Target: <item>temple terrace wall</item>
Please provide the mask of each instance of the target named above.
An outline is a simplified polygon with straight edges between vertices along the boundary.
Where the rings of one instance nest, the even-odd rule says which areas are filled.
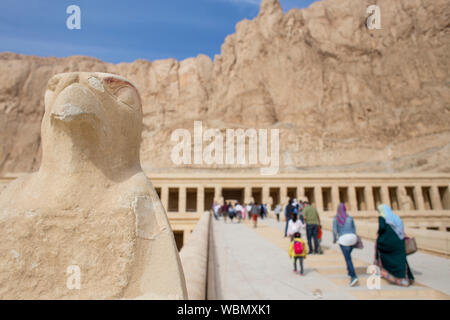
[[[183,267],[189,300],[207,300],[216,298],[215,289],[214,249],[211,224],[211,213],[205,212],[192,233],[189,239],[180,252],[180,257]]]
[[[267,203],[270,211],[279,203],[286,205],[289,198],[307,199],[318,208],[319,212],[324,216],[330,217],[334,215],[339,202],[344,202],[354,218],[360,221],[375,222],[378,216],[376,206],[382,203],[390,205],[396,213],[401,216],[407,228],[446,232],[450,231],[450,174],[415,173],[403,174],[282,174],[271,176],[265,176],[254,174],[217,172],[219,173],[151,173],[149,176],[167,212],[179,250],[183,246],[205,211],[209,211],[214,201],[221,203],[228,200],[236,200],[246,204],[252,201]],[[0,191],[8,183],[16,177],[0,177]]]
[[[172,174],[154,173],[149,176],[166,209],[174,231],[179,233],[179,240],[185,242],[203,212],[211,208],[213,201],[223,202],[229,200],[236,200],[246,204],[253,201],[266,203],[271,211],[279,203],[286,204],[289,198],[307,199],[315,205],[321,214],[330,217],[334,215],[339,202],[344,202],[350,212],[357,220],[376,221],[378,215],[375,207],[382,203],[389,204],[402,218],[408,228],[429,230],[450,231],[450,174],[308,174],[279,174],[275,176],[265,176],[233,173],[229,174],[222,173],[212,174],[197,173],[193,174]]]

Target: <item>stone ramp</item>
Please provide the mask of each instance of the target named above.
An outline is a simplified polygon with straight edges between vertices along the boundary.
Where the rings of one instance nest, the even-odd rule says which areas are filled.
[[[383,279],[379,282],[381,283],[380,290],[370,290],[366,285],[370,275],[367,272],[367,268],[373,260],[374,242],[363,240],[365,247],[363,250],[354,250],[352,255],[354,266],[359,278],[359,284],[354,287],[349,287],[349,278],[347,275],[346,265],[342,254],[337,245],[333,245],[331,232],[325,231],[323,233],[322,247],[324,250],[324,255],[308,255],[305,264],[308,268],[312,268],[322,276],[339,287],[341,291],[349,294],[357,299],[450,299],[450,295],[435,288],[426,285],[420,282],[422,280],[428,280],[427,282],[436,283],[429,279],[436,275],[426,275],[422,274],[416,275],[416,282],[411,286],[406,288],[393,285]],[[259,233],[274,242],[287,253],[289,243],[288,239],[283,237],[284,227],[284,222],[278,222],[272,219],[263,219],[260,223],[261,228],[255,230]],[[435,269],[441,269],[441,273],[442,277],[440,285],[448,289],[450,280],[447,276],[448,259],[435,257],[421,253],[417,253],[422,263],[420,267],[431,264],[440,264],[432,266]],[[408,259],[414,272],[414,260],[411,255]],[[305,240],[306,235],[301,234]]]
[[[257,300],[261,299],[274,300],[284,299],[295,300],[314,299],[316,290],[321,290],[324,299],[356,299],[351,295],[342,291],[340,287],[310,267],[306,263],[305,276],[301,276],[292,272],[292,261],[284,250],[260,232],[264,229],[268,235],[277,233],[276,229],[266,226],[262,226],[255,231],[246,223],[242,224],[219,221],[214,220],[213,225],[214,242],[215,250],[217,299],[248,299]]]
[[[368,279],[367,268],[370,264],[369,256],[373,250],[368,242],[364,241],[366,247],[362,250],[354,250],[353,261],[360,281],[358,286],[350,288],[346,268],[345,261],[337,245],[331,245],[331,232],[324,231],[322,246],[324,250],[324,255],[308,255],[304,263],[305,269],[305,275],[301,276],[292,272],[292,261],[288,256],[289,238],[283,238],[284,222],[277,222],[272,219],[258,220],[258,228],[254,229],[247,220],[242,224],[219,221],[214,221],[213,225],[217,280],[217,299],[291,299],[295,300],[314,299],[450,299],[449,295],[435,288],[426,285],[419,281],[407,288],[392,285],[381,278],[381,290],[369,290],[366,285]],[[449,278],[444,278],[442,283],[448,282]],[[426,279],[425,274],[417,278]],[[446,268],[445,264],[439,268]]]

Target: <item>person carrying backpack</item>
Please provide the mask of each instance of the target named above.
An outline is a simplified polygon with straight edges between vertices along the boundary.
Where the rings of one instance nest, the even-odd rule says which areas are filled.
[[[265,219],[264,218],[266,214],[266,209],[264,204],[262,203],[261,202],[260,209],[260,215],[261,219]]]
[[[250,212],[251,214],[254,228],[258,227],[257,226],[257,221],[259,212],[260,214],[260,209],[257,203],[253,203],[255,204],[252,204],[252,207]]]
[[[289,255],[293,260],[294,267],[293,272],[296,273],[297,271],[297,261],[299,261],[300,267],[300,275],[303,275],[304,273],[303,265],[303,261],[306,257],[307,250],[306,249],[306,245],[304,241],[301,237],[301,233],[300,232],[296,232],[293,239],[290,244],[289,251]]]

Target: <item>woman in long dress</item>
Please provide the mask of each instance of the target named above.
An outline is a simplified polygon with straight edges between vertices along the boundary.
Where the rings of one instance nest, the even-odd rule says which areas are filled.
[[[380,268],[381,276],[392,283],[403,286],[408,286],[413,283],[414,278],[407,261],[404,240],[404,228],[403,223],[400,217],[394,213],[388,205],[384,204],[378,206],[379,216],[379,226],[378,235],[376,243],[375,264]]]

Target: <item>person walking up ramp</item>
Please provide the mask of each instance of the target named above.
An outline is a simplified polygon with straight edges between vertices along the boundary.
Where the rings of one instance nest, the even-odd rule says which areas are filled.
[[[290,244],[289,251],[289,255],[293,260],[294,267],[293,272],[296,273],[297,271],[297,261],[299,261],[300,267],[300,275],[304,275],[303,261],[306,257],[306,245],[304,241],[301,237],[301,236],[300,232],[296,232],[293,239]]]

